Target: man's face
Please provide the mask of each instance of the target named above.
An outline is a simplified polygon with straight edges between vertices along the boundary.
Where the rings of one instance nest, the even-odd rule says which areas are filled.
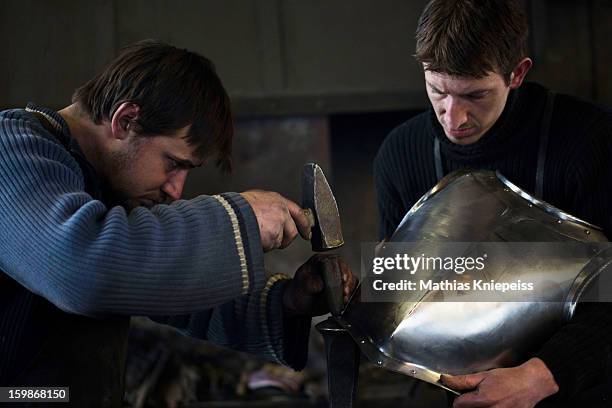
[[[201,166],[201,160],[194,157],[194,148],[188,145],[186,139],[187,127],[170,136],[143,136],[133,133],[127,138],[115,144],[107,156],[105,168],[106,181],[110,188],[113,201],[129,209],[140,206],[151,207],[160,203],[168,203],[180,199],[188,172],[191,168]]]
[[[456,144],[467,145],[476,142],[491,128],[503,112],[511,86],[507,85],[501,75],[496,73],[491,73],[485,77],[477,79],[472,77],[459,77],[425,70],[425,77],[427,93],[434,109],[438,120],[449,140]]]

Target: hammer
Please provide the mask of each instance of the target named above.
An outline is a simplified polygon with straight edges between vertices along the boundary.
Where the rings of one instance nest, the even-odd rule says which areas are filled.
[[[311,242],[312,250],[316,252],[323,252],[338,248],[344,245],[339,213],[335,198],[320,166],[314,163],[309,163],[303,166],[302,179],[302,206],[304,214],[309,218],[312,233]],[[326,257],[322,263],[322,275],[325,286],[325,296],[332,315],[338,315],[342,312],[344,304],[343,299],[343,289],[341,272],[338,262],[338,255],[334,254]]]

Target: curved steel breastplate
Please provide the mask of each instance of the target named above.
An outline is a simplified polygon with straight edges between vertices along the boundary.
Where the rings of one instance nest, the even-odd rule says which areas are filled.
[[[608,242],[599,228],[578,219],[532,197],[498,174],[488,171],[459,171],[447,176],[413,206],[390,239],[391,242],[415,242],[417,254],[421,248],[431,250],[439,242],[572,242],[580,249],[584,247],[584,256],[578,257],[570,253],[555,253],[554,262],[543,263],[533,256],[527,256],[511,265],[486,265],[490,277],[503,270],[505,278],[527,277],[535,267],[540,274],[562,274],[561,283],[548,293],[543,301],[462,301],[462,292],[415,291],[410,300],[395,303],[362,302],[355,296],[337,321],[348,331],[366,356],[377,365],[441,386],[438,382],[441,372],[455,375],[520,364],[526,355],[540,346],[572,316],[577,301],[589,283],[605,269],[612,271],[612,254],[610,247],[593,254],[593,244]],[[438,297],[444,298],[445,302],[428,301]]]

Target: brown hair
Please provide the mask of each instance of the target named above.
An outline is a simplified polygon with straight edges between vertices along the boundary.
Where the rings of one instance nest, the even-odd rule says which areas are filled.
[[[512,71],[521,59],[527,55],[527,46],[528,26],[526,17],[520,5],[516,0],[432,0],[425,8],[419,19],[416,34],[416,60],[427,65],[426,70],[458,76],[466,76],[481,78],[492,72],[500,73],[508,84]]]
[[[140,108],[135,130],[145,136],[156,135],[167,135],[187,126],[191,126],[187,135],[187,142],[196,148],[196,153],[201,159],[216,154],[216,165],[223,171],[229,171],[231,167],[231,155],[233,132],[234,132],[230,100],[215,70],[213,63],[201,55],[154,40],[146,40],[125,47],[117,58],[110,63],[103,71],[75,91],[72,98],[73,103],[78,103],[90,116],[94,123],[99,124],[104,120],[110,120],[116,109],[124,102],[136,103]]]

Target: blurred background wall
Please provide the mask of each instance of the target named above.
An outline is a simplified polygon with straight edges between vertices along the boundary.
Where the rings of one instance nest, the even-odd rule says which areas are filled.
[[[235,173],[224,177],[209,167],[192,172],[184,196],[259,188],[275,190],[299,202],[299,177],[302,163],[318,161],[327,173],[340,207],[347,244],[343,252],[356,269],[359,265],[359,242],[377,239],[376,212],[370,167],[377,148],[389,130],[428,106],[420,68],[414,60],[414,29],[425,0],[132,0],[128,1],[108,0],[1,0],[0,35],[5,39],[0,59],[0,108],[19,107],[30,101],[58,109],[68,104],[73,89],[91,77],[125,45],[146,38],[157,38],[199,52],[213,60],[231,96],[236,114]],[[528,77],[552,88],[612,105],[612,83],[609,66],[612,61],[612,0],[523,0],[531,25],[530,49],[535,65]],[[291,273],[309,254],[308,244],[301,242],[286,250],[268,255],[269,269]]]

